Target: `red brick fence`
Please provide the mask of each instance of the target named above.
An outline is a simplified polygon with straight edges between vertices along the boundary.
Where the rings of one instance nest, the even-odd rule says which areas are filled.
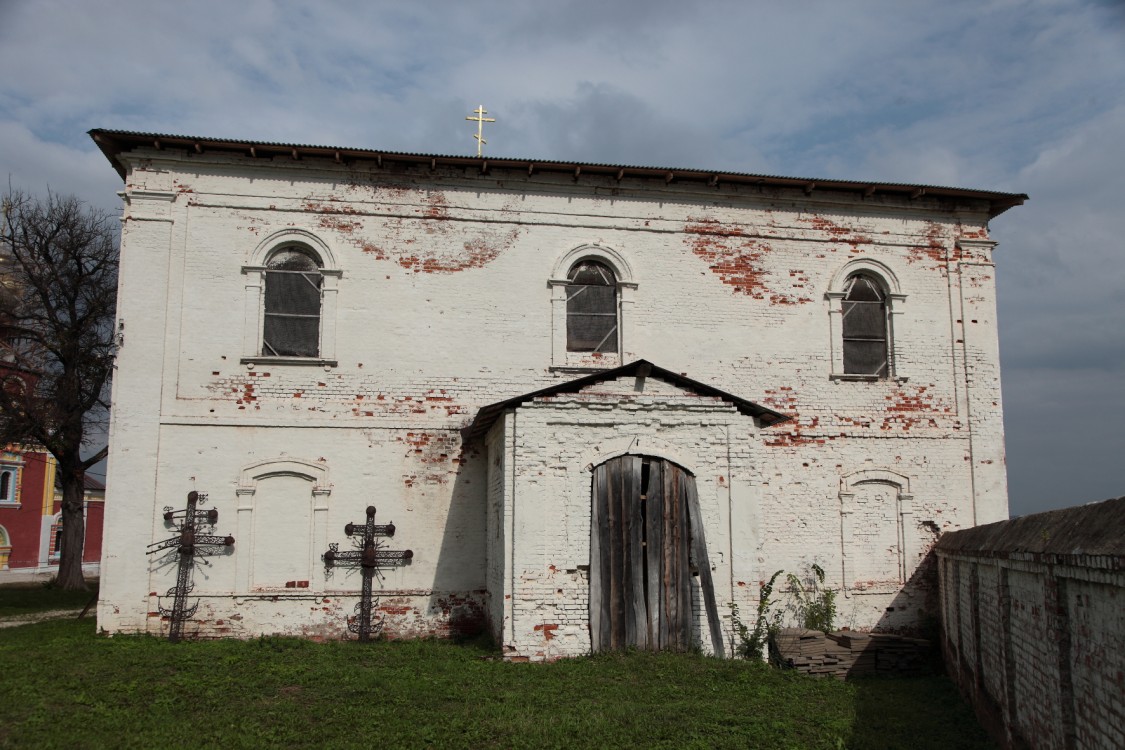
[[[942,644],[947,668],[994,737],[1007,748],[1125,748],[1125,499],[1112,500],[995,523],[944,535],[934,547],[939,563]]]

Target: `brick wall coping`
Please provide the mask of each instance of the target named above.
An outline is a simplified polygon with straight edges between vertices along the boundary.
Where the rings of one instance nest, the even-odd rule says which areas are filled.
[[[1125,497],[1070,508],[1040,513],[944,534],[935,545],[935,551],[941,556],[966,555],[1026,560],[1056,564],[1068,564],[1117,570],[1125,569]]]

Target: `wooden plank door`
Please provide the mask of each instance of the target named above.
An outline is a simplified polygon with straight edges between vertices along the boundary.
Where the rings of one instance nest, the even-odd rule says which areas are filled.
[[[590,584],[590,625],[593,651],[624,649],[630,647],[658,650],[686,650],[692,646],[692,572],[698,570],[715,653],[723,654],[721,635],[696,490],[693,476],[677,465],[659,458],[625,455],[595,467],[593,479]]]

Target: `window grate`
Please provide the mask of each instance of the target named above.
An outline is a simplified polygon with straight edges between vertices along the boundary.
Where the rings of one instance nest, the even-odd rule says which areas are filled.
[[[575,352],[612,353],[618,352],[618,322],[616,278],[611,270],[603,264],[592,261],[583,261],[573,267],[568,277],[569,283],[566,288],[567,312],[567,350]]]
[[[270,259],[265,274],[265,296],[262,352],[262,356],[282,356],[315,357],[319,355],[319,347],[322,277],[318,262],[300,249],[290,248],[276,252]]]
[[[886,297],[880,284],[874,278],[858,273],[847,280],[842,305],[843,364],[845,374],[872,375],[886,379],[890,375],[889,342]]]

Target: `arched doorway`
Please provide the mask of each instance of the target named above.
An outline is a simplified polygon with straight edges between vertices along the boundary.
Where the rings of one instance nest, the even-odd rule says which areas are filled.
[[[724,651],[694,476],[682,467],[659,457],[623,455],[596,466],[593,473],[590,575],[590,627],[593,652],[633,647],[654,650],[685,650],[693,646],[693,576],[697,575],[715,654],[722,656]]]

